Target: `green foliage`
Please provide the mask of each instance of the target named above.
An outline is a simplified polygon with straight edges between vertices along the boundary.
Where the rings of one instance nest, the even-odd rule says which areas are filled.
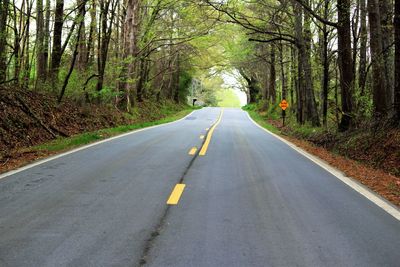
[[[189,72],[185,71],[184,71],[180,74],[179,81],[179,98],[180,102],[185,103],[189,94],[189,88],[192,82],[193,78]]]

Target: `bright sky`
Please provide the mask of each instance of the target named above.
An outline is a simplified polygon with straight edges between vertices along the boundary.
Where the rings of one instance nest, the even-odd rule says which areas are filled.
[[[247,104],[247,97],[246,93],[240,90],[240,83],[235,75],[229,72],[226,72],[222,74],[222,77],[226,86],[232,88],[238,97],[242,106],[243,106]]]

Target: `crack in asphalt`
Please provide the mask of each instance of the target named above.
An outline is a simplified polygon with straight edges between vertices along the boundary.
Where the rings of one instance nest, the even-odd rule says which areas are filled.
[[[151,232],[150,236],[146,241],[140,258],[139,265],[139,266],[143,266],[147,264],[148,258],[148,256],[153,244],[158,236],[159,236],[167,218],[171,206],[167,205],[165,210],[163,214],[158,221],[158,223],[155,228],[155,230]],[[196,152],[185,169],[178,183],[183,183],[185,177],[189,171],[195,161],[198,157],[200,151],[204,144],[206,140],[206,138],[204,138],[201,143],[200,148]],[[216,120],[206,133],[206,137],[207,136],[210,130],[217,122]]]

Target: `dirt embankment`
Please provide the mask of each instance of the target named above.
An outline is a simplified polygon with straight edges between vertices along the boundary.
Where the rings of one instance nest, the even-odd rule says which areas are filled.
[[[53,139],[59,137],[63,137],[72,135],[86,131],[90,131],[122,124],[129,123],[129,120],[120,112],[115,109],[109,107],[89,104],[88,105],[80,106],[71,101],[66,100],[62,104],[58,104],[55,97],[47,94],[23,90],[18,88],[0,87],[0,157],[4,158],[11,152],[16,149],[39,144]]]

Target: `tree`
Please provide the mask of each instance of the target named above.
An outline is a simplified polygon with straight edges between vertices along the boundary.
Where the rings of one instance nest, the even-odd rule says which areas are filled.
[[[353,80],[354,78],[352,56],[351,41],[350,12],[350,0],[338,0],[338,22],[337,26],[338,38],[338,42],[339,60],[341,92],[342,114],[342,118],[339,126],[339,130],[344,131],[348,130],[352,124],[353,108],[352,97],[353,99]]]
[[[37,81],[40,83],[44,82],[46,78],[47,73],[47,69],[46,54],[44,42],[45,36],[45,28],[44,15],[43,0],[36,0],[36,12],[37,10],[36,19],[36,61]]]
[[[126,93],[126,108],[129,113],[133,104],[136,98],[136,92],[135,83],[132,78],[136,77],[136,58],[138,54],[138,39],[140,23],[140,0],[128,0],[125,22],[124,23],[124,55],[122,73],[121,77],[122,83]]]
[[[358,78],[359,76],[359,81],[358,83],[360,91],[360,95],[363,96],[365,95],[365,90],[367,74],[367,41],[368,37],[366,19],[367,13],[366,0],[360,0],[360,31],[359,29],[360,37],[360,50],[359,71]]]
[[[399,125],[400,119],[400,0],[395,0],[394,18],[394,22],[395,50],[395,75],[394,98],[395,116],[394,116],[396,124]]]
[[[0,2],[0,82],[6,81],[7,61],[6,55],[7,35],[7,25],[9,9],[9,0],[4,0]]]
[[[387,114],[387,99],[386,88],[387,84],[386,80],[384,63],[382,43],[382,36],[381,21],[380,17],[378,1],[376,0],[368,0],[368,7],[370,30],[370,45],[373,75],[373,98],[375,109],[375,115],[379,118]]]
[[[64,0],[56,0],[55,15],[54,22],[54,26],[53,43],[52,47],[51,66],[49,74],[52,81],[53,88],[56,89],[56,84],[58,80],[58,75],[61,61],[62,53],[62,35],[63,25],[64,17],[63,19],[64,9]]]
[[[101,91],[103,87],[104,78],[104,74],[106,66],[110,41],[112,32],[113,25],[116,15],[115,13],[118,1],[112,1],[100,0],[99,4],[100,8],[100,30],[98,36],[98,42],[99,46],[98,53],[98,82],[96,87],[97,91]]]

